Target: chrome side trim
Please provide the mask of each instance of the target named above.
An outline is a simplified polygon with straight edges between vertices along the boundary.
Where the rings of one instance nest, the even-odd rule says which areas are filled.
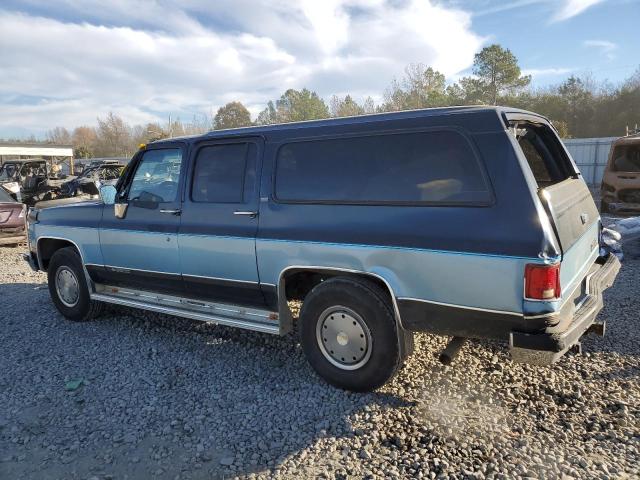
[[[270,311],[231,305],[200,301],[168,295],[97,284],[95,292],[90,295],[93,300],[148,310],[206,322],[274,334],[283,334],[277,313]]]
[[[555,311],[553,312],[546,313],[535,315],[526,315],[524,316],[525,320],[543,318],[547,318],[556,316],[560,314],[560,311]]]
[[[181,273],[170,272],[166,272],[158,271],[133,268],[119,266],[107,265],[95,265],[97,266],[107,268],[109,269],[124,270],[131,272],[136,272],[134,271],[149,273],[155,273],[159,274],[172,275],[181,276]]]
[[[399,297],[398,300],[405,300],[421,302],[462,309],[486,312],[491,313],[508,315],[523,316],[523,312],[504,311],[500,310],[484,309],[485,308],[467,306],[440,302],[410,297]]]
[[[401,319],[399,309],[397,303],[397,298],[391,286],[386,279],[379,275],[374,273],[364,271],[334,267],[306,265],[293,265],[285,268],[280,272],[278,279],[277,292],[279,308],[279,312],[282,316],[284,310],[283,305],[287,305],[286,299],[281,293],[285,291],[283,283],[283,275],[289,270],[298,269],[342,272],[361,275],[370,276],[382,281],[386,286],[391,296],[396,323],[398,327],[404,329]],[[288,308],[287,306],[286,312],[288,312]]]
[[[184,274],[172,272],[164,272],[134,268],[115,266],[111,265],[107,265],[87,264],[87,265],[106,268],[108,269],[125,270],[131,272],[137,272],[154,273],[168,275],[173,275],[185,277],[198,278],[238,283],[243,283],[257,285],[260,283],[256,281],[241,280],[226,278],[207,276]]]
[[[241,280],[226,278],[207,276],[196,275],[190,274],[182,274],[183,277],[200,278],[204,279],[217,280],[225,282],[242,283],[257,285],[260,283],[256,281],[242,280]]]

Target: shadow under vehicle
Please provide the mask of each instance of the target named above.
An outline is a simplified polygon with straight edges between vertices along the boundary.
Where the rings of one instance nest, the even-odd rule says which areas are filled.
[[[640,130],[634,134],[617,139],[612,145],[607,165],[605,169],[601,186],[601,213],[640,214]]]
[[[57,189],[69,178],[65,175],[58,175],[53,173],[47,161],[42,159],[30,159],[28,160],[7,160],[0,168],[0,184],[16,200],[24,203],[29,206],[33,206],[38,201],[55,198]]]

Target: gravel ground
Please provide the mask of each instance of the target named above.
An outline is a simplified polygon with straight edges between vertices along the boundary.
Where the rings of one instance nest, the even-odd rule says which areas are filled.
[[[352,394],[329,387],[313,374],[293,336],[280,338],[115,307],[93,323],[77,324],[63,320],[50,301],[43,274],[33,274],[19,257],[20,248],[0,248],[0,318],[4,330],[0,336],[0,475],[1,479],[274,478],[636,478],[640,478],[640,317],[638,313],[640,287],[640,255],[629,250],[615,286],[606,292],[606,306],[600,317],[607,320],[607,336],[586,338],[582,355],[569,354],[553,367],[532,367],[510,363],[505,345],[488,342],[469,342],[451,367],[440,365],[435,358],[447,339],[423,334],[416,337],[416,353],[393,382],[375,394]]]

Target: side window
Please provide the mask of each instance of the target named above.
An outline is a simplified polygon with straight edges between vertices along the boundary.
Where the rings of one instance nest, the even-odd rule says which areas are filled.
[[[177,200],[179,182],[182,160],[182,153],[180,149],[162,149],[145,151],[132,180],[127,199],[131,201],[172,202]]]
[[[275,188],[276,198],[281,201],[304,202],[325,202],[355,204],[489,204],[492,198],[478,160],[467,140],[454,130],[416,133],[377,135],[291,143],[280,148],[277,158]]]
[[[223,144],[203,147],[198,152],[196,157],[193,178],[191,198],[193,202],[216,203],[240,203],[244,202],[245,180],[248,164],[248,159],[254,157],[255,145],[248,143],[239,144]]]

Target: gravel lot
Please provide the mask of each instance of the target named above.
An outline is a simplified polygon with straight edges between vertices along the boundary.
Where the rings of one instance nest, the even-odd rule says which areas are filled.
[[[281,338],[114,307],[94,323],[76,324],[63,320],[50,301],[43,274],[33,274],[20,258],[21,248],[0,248],[0,317],[3,328],[0,340],[0,479],[269,478],[377,478],[388,477],[443,478],[640,478],[640,254],[627,249],[624,266],[614,287],[608,291],[602,317],[607,320],[607,337],[588,337],[581,356],[569,354],[553,367],[531,367],[510,363],[505,346],[489,342],[469,342],[451,367],[442,366],[434,359],[447,340],[424,334],[416,337],[416,353],[391,385],[374,394],[352,394],[329,387],[313,374],[293,336]]]

